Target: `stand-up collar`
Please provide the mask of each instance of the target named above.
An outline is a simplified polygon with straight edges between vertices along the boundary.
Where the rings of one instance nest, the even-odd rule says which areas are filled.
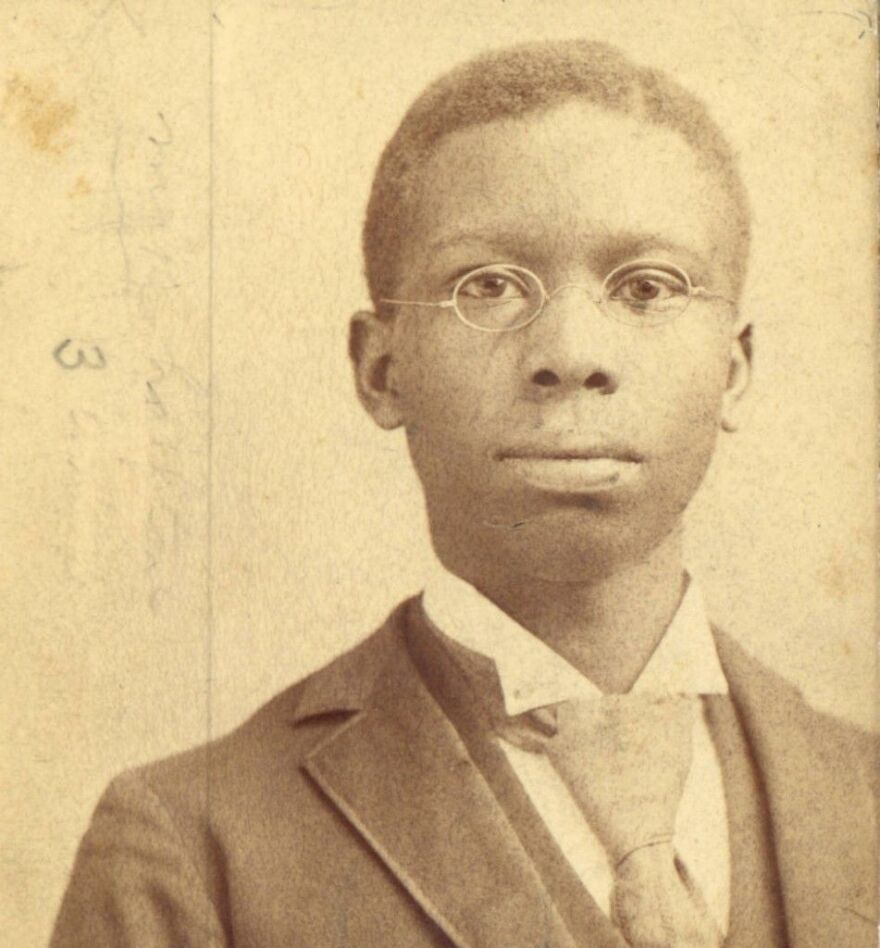
[[[534,708],[567,700],[596,698],[602,694],[598,687],[556,652],[509,616],[475,588],[439,565],[424,589],[423,604],[428,618],[443,633],[467,648],[491,659],[496,665],[508,714],[516,715]],[[728,685],[719,660],[701,592],[696,582],[689,578],[684,596],[664,636],[631,690],[664,694],[727,694]]]

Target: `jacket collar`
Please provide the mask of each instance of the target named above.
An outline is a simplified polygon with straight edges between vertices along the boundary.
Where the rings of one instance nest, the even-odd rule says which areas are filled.
[[[574,948],[575,944],[551,903],[538,875],[494,795],[471,760],[460,737],[422,683],[404,642],[402,610],[398,610],[373,640],[316,679],[295,713],[296,722],[319,713],[350,712],[346,720],[306,756],[305,770],[428,915],[458,948],[498,945],[514,948]]]
[[[401,643],[397,628],[402,619],[405,603],[396,609],[380,629],[361,643],[309,677],[303,684],[303,692],[292,713],[291,724],[299,724],[310,718],[331,714],[361,711],[377,703],[382,678],[388,668],[393,667],[401,651]]]

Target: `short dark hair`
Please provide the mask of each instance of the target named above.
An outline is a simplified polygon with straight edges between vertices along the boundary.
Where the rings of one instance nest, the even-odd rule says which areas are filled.
[[[527,43],[486,53],[458,66],[432,83],[413,103],[383,152],[374,178],[363,231],[364,272],[375,309],[383,310],[382,298],[394,297],[400,246],[406,235],[409,203],[417,189],[419,171],[443,137],[468,127],[543,111],[579,98],[614,112],[640,117],[651,123],[675,130],[719,177],[730,198],[733,218],[729,223],[734,244],[728,249],[737,295],[744,281],[750,236],[750,217],[747,197],[731,147],[701,101],[664,73],[637,65],[613,46],[584,39]]]

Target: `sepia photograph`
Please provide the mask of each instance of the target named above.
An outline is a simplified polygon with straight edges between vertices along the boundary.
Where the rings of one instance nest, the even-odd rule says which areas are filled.
[[[876,587],[877,11],[869,4],[821,8],[806,1],[418,0],[10,0],[0,8],[0,143],[4,164],[0,262],[4,463],[0,468],[0,608],[4,632],[0,927],[15,948],[428,948],[869,948],[878,944]]]

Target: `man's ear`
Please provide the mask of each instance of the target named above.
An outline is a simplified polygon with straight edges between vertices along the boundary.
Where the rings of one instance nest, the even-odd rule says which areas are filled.
[[[723,397],[721,415],[721,426],[724,431],[731,432],[738,430],[741,421],[742,401],[750,385],[753,359],[753,325],[743,317],[738,317],[733,330],[727,388]]]
[[[361,403],[379,426],[389,431],[403,424],[403,418],[399,405],[399,395],[394,386],[392,366],[391,343],[393,332],[393,323],[379,318],[375,313],[368,311],[358,311],[351,318],[349,330],[349,353],[352,363],[356,388]]]

